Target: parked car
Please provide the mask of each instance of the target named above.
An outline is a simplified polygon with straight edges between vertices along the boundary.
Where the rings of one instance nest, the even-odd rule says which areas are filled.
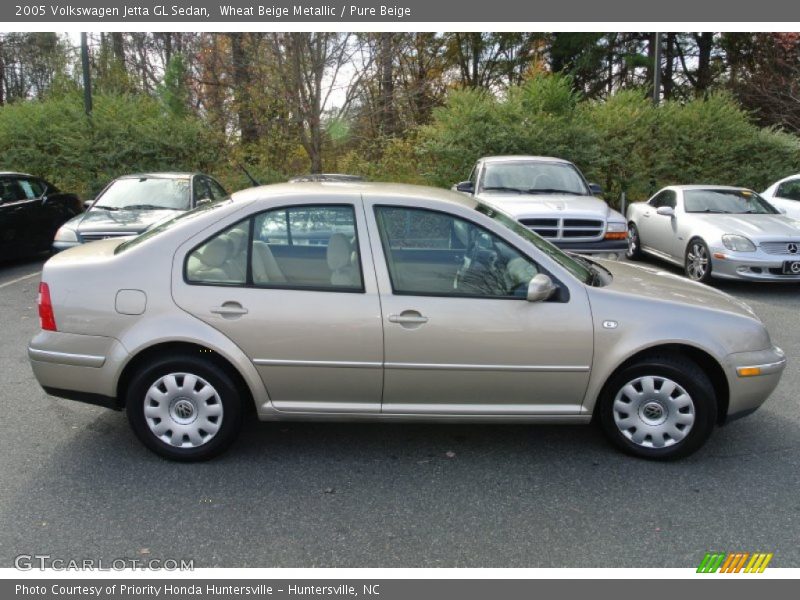
[[[360,176],[347,174],[322,173],[297,176],[289,179],[289,183],[327,182],[340,182],[351,183],[364,181],[364,178]]]
[[[589,184],[575,165],[565,160],[549,157],[527,156],[495,156],[478,159],[468,179],[453,186],[454,191],[460,191],[512,215],[521,223],[564,250],[610,258],[621,257],[626,248],[627,227],[624,216],[611,208],[601,199],[594,196],[602,192],[598,184]]]
[[[60,251],[86,242],[115,237],[137,235],[157,223],[202,204],[227,197],[228,193],[214,178],[201,173],[148,173],[122,176],[114,180],[90,203],[87,211],[65,223],[58,229],[52,245],[54,251]]]
[[[62,224],[82,211],[83,207],[77,195],[60,191],[56,186],[38,177],[22,173],[8,172],[0,172],[0,259],[23,257],[49,251],[53,235]]]
[[[723,186],[685,185],[665,187],[646,202],[632,203],[628,209],[629,233],[627,257],[634,260],[648,254],[683,267],[688,278],[707,283],[712,278],[760,281],[800,281],[800,223],[782,214],[751,189]]]
[[[616,261],[594,261],[566,254],[501,211],[460,194],[418,186],[283,184],[238,191],[228,200],[207,204],[127,240],[111,239],[73,248],[50,259],[44,266],[38,303],[42,329],[30,343],[28,353],[35,376],[49,394],[126,410],[132,428],[146,446],[169,459],[201,460],[219,453],[234,440],[250,405],[261,420],[404,420],[533,423],[589,423],[596,415],[611,440],[630,453],[659,460],[689,454],[706,441],[715,425],[755,411],[776,387],[786,360],[750,307],[730,296],[665,272]],[[310,243],[307,233],[327,231],[326,244]]]
[[[761,194],[763,198],[786,215],[795,219],[800,220],[800,174],[796,174],[781,180],[771,185]]]

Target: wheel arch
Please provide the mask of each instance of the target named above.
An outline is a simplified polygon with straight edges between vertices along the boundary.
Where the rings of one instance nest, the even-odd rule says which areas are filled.
[[[253,392],[241,372],[229,359],[213,348],[196,342],[184,341],[163,341],[139,349],[124,366],[117,381],[116,394],[121,407],[124,407],[125,391],[136,372],[145,364],[160,357],[169,356],[198,354],[226,372],[233,380],[239,392],[245,400],[244,405],[255,410],[256,404]]]
[[[596,409],[600,399],[606,391],[608,384],[619,372],[640,361],[654,355],[670,355],[691,359],[708,376],[714,390],[717,403],[717,421],[719,425],[725,421],[728,411],[730,395],[729,384],[723,368],[719,361],[706,351],[698,347],[682,343],[666,343],[641,349],[624,359],[608,376],[602,386],[594,404],[592,419],[596,420],[599,413]]]

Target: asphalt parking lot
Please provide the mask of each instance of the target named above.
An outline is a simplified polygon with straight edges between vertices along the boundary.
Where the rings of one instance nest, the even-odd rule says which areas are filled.
[[[785,349],[791,361],[776,393],[756,414],[717,430],[706,447],[684,461],[663,464],[630,458],[613,449],[595,428],[582,426],[524,426],[249,423],[233,449],[212,463],[183,465],[167,462],[150,453],[134,437],[123,414],[46,396],[35,382],[26,357],[26,343],[38,328],[35,301],[41,260],[0,264],[0,563],[9,568],[18,554],[46,554],[64,559],[169,558],[195,559],[195,566],[248,567],[696,567],[706,551],[775,552],[771,566],[800,567],[800,418],[797,391],[800,387],[800,285],[719,284],[720,288],[749,302],[767,324],[776,343]]]

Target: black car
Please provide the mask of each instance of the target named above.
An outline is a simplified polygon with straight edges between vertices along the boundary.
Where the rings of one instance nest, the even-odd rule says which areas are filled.
[[[65,223],[58,231],[53,242],[53,251],[60,251],[86,242],[112,237],[136,235],[146,230],[154,224],[191,209],[205,202],[214,201],[227,197],[228,193],[214,178],[201,173],[147,173],[123,176],[114,180],[103,189],[85,213]]]
[[[0,172],[0,259],[15,258],[32,255],[50,250],[52,238],[62,224],[82,212],[83,206],[78,196],[74,194],[61,192],[56,186],[41,178],[26,174],[11,172]]]

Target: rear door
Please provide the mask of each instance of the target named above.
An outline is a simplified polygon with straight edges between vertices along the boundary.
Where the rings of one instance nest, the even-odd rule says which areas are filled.
[[[380,305],[359,197],[306,198],[301,203],[264,210],[184,246],[176,257],[173,283],[174,297],[177,305],[227,335],[248,355],[261,375],[275,409],[290,412],[379,412],[382,386],[383,339]]]

